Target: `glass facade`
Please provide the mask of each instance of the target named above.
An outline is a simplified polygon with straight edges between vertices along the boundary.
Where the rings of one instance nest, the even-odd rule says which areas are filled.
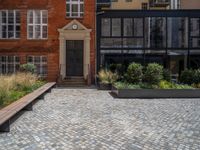
[[[156,11],[146,10],[144,11],[122,11],[106,12],[102,14],[97,17],[97,63],[97,68],[99,69],[102,67],[109,67],[109,65],[115,63],[119,63],[127,65],[132,62],[138,62],[144,64],[144,65],[151,62],[156,62],[161,64],[172,71],[173,74],[180,74],[181,71],[187,68],[196,68],[200,67],[200,11],[183,11],[179,10],[173,11]]]

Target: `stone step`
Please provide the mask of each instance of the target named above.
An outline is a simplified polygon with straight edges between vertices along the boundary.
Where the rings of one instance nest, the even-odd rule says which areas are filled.
[[[66,77],[65,79],[61,80],[59,80],[58,85],[60,87],[83,87],[87,85],[87,84],[86,80],[82,77]]]

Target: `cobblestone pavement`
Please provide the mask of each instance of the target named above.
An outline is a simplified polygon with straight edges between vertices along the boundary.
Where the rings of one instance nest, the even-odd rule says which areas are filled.
[[[94,89],[53,89],[52,93],[47,94],[44,100],[41,100],[34,105],[34,110],[26,112],[12,124],[11,131],[12,132],[0,134],[0,150],[67,150],[69,149],[78,150],[86,149],[84,150],[114,150],[118,149],[123,150],[139,150],[143,149],[150,150],[176,150],[174,149],[183,150],[200,150],[200,99],[161,99],[157,100],[121,99],[114,99],[107,91],[98,91]]]

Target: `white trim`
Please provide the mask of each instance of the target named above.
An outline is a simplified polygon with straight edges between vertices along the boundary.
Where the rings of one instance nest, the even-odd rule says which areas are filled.
[[[66,0],[66,16],[70,18],[82,18],[84,14],[84,0]],[[77,5],[78,9],[77,12],[73,12],[72,10],[72,6],[75,5]],[[81,5],[83,5],[83,11],[81,11]],[[67,10],[67,5],[69,5],[69,10]],[[72,15],[75,14],[77,15]]]
[[[27,17],[27,39],[33,40],[31,39],[48,39],[48,11],[46,10],[28,10]],[[47,26],[45,27],[47,27],[47,33],[46,37],[43,37],[43,27]],[[47,13],[47,23],[44,23],[43,20],[43,13]],[[39,26],[40,30],[39,33],[40,31],[39,35],[40,33],[39,37],[36,37],[36,26]],[[37,22],[36,19],[36,12],[39,12],[40,21],[39,23],[35,23]],[[33,19],[32,21],[34,22],[30,23],[29,21],[30,19],[30,15],[31,11],[33,15]],[[29,31],[29,27],[30,27],[34,28],[32,29],[33,33],[32,34],[34,35],[30,36]]]
[[[60,45],[59,52],[59,60],[60,70],[60,74],[63,80],[66,76],[66,40],[83,40],[84,42],[84,46],[83,61],[83,73],[84,79],[87,79],[89,72],[88,68],[90,65],[90,41],[91,39],[90,34],[92,30],[87,28],[82,24],[76,20],[74,20],[62,28],[57,30],[59,31],[59,34]],[[78,25],[78,29],[77,30],[73,30],[72,25],[73,27],[73,23],[74,24]]]
[[[17,12],[20,13],[19,10],[0,10],[0,39],[15,39],[20,39],[20,37],[16,37],[17,33],[16,35],[17,30],[16,32],[16,26],[20,26],[20,23],[18,23],[17,24],[16,19],[17,21],[16,16],[17,18],[16,14]],[[8,28],[10,25],[13,26],[13,30],[10,32],[13,32],[13,37],[11,37],[9,38],[8,35]],[[13,23],[9,23],[8,20],[8,13],[11,12],[12,12],[13,16]],[[3,23],[2,11],[3,12],[7,13],[6,14],[6,23]],[[4,38],[3,35],[3,26],[6,26],[6,37]]]
[[[18,62],[16,61],[19,56],[7,55],[3,55],[1,56],[0,57],[0,74],[2,74],[15,73],[17,71],[16,67],[20,65],[20,61]],[[9,69],[11,68],[8,68],[8,65],[11,65],[12,69],[12,72],[8,72],[11,71]],[[12,59],[12,61],[10,62],[8,61],[8,57],[11,57]],[[3,56],[5,59],[5,60],[3,63],[2,60]],[[5,66],[4,71],[3,69],[2,65],[3,66],[4,64]]]
[[[35,65],[36,66],[36,70],[38,65],[39,66],[39,70],[37,70],[37,71],[38,75],[40,75],[42,77],[47,77],[48,72],[45,73],[43,69],[45,69],[42,67],[46,66],[46,72],[48,68],[47,60],[48,62],[47,57],[48,56],[42,55],[41,56],[35,55],[30,55],[28,56],[27,57],[27,63],[30,63]],[[46,57],[46,61],[44,62],[42,61],[44,57],[45,59]],[[35,58],[39,58],[39,62],[35,60],[37,59]],[[32,58],[32,61],[29,61],[29,58]]]

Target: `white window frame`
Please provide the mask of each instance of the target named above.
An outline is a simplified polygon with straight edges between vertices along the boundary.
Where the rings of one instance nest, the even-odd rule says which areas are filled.
[[[48,64],[47,56],[44,55],[40,56],[34,55],[36,56],[30,55],[28,56],[27,57],[27,63],[28,63],[32,64],[36,66],[36,70],[38,65],[39,65],[39,70],[37,70],[37,74],[42,77],[47,77],[48,71],[49,70],[45,70],[47,71],[46,74],[43,74],[44,70],[43,71],[43,66],[46,66],[47,68],[46,69],[48,69]],[[38,58],[40,59],[38,63],[36,60],[36,57],[40,57]],[[46,62],[44,62],[42,61],[44,57],[46,58]],[[29,62],[29,58],[31,57],[32,58],[32,62]]]
[[[46,10],[28,10],[27,15],[27,35],[28,39],[32,40],[37,39],[35,40],[44,39],[48,39],[48,11]],[[38,39],[36,36],[36,29],[35,31],[36,26],[40,26],[40,35]],[[36,12],[39,11],[40,13],[40,23],[36,23]],[[47,14],[47,23],[43,23],[43,12],[46,12]],[[43,27],[47,26],[45,27],[47,27],[47,33],[46,37],[43,37]],[[33,28],[33,35],[31,38],[29,32],[29,27],[32,26]],[[29,14],[32,12],[33,14],[33,23],[31,23],[29,22],[30,18]]]
[[[17,67],[16,69],[17,65],[20,66],[20,60],[18,61],[16,61],[18,57],[19,60],[21,58],[19,56],[5,55],[1,55],[0,58],[0,74],[3,74],[15,73],[17,71]],[[13,65],[13,72],[9,72],[8,66],[10,65]],[[11,62],[8,61],[8,57],[13,57],[13,61]],[[3,72],[2,66],[5,65],[6,66],[5,71],[4,73]],[[2,62],[2,58],[5,57],[6,61],[4,62]]]
[[[19,10],[0,10],[0,39],[14,39],[20,39],[20,37],[16,37],[16,26],[20,26],[21,23],[17,23],[16,18],[16,14],[17,12],[21,13],[20,12]],[[8,21],[8,12],[11,11],[12,11],[14,15],[14,16],[13,20],[14,18],[13,24],[9,24]],[[8,27],[9,25],[13,25],[14,26],[13,31],[13,37],[11,37],[9,38],[8,35]],[[2,12],[6,12],[6,23],[1,22],[3,21],[2,16]],[[3,26],[6,26],[6,36],[5,38],[3,37],[3,33],[2,30]]]
[[[66,16],[70,18],[82,18],[84,15],[84,0],[66,0]],[[72,5],[77,5],[78,7],[77,15],[75,16],[71,15],[76,12],[72,12]],[[83,5],[83,11],[81,11],[81,5]],[[67,5],[69,5],[69,10],[67,10]]]

